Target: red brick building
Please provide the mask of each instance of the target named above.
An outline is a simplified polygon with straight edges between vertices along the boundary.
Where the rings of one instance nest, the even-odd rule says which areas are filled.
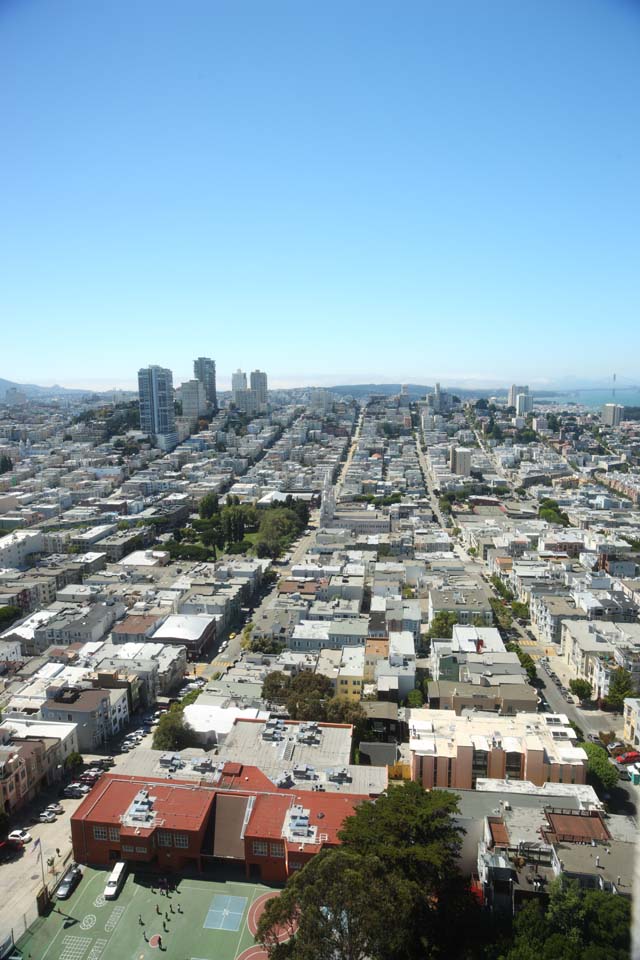
[[[200,870],[207,864],[220,860],[244,863],[247,876],[269,882],[283,882],[321,849],[338,845],[338,833],[344,821],[366,797],[333,793],[278,789],[256,768],[228,762],[212,782],[167,780],[110,774],[103,776],[70,818],[74,857],[78,862],[106,866],[118,860],[125,860],[162,871],[191,869]]]

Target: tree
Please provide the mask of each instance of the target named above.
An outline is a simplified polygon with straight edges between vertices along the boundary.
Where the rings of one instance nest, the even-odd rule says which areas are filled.
[[[406,699],[406,703],[407,707],[414,708],[419,708],[423,706],[424,702],[424,698],[422,692],[418,687],[410,691]]]
[[[458,623],[458,619],[457,614],[452,612],[440,611],[434,617],[427,633],[428,639],[450,639],[452,635],[453,626]]]
[[[587,774],[588,779],[596,789],[602,791],[614,789],[618,782],[618,776],[617,772],[609,761],[608,755],[605,749],[596,744],[587,741],[581,745],[587,754],[588,759]]]
[[[262,697],[265,700],[275,702],[284,702],[289,688],[289,678],[285,673],[278,671],[273,671],[268,674],[263,682]]]
[[[282,893],[268,901],[258,925],[258,939],[268,951],[270,957],[287,957],[293,960],[336,960],[341,957],[350,960],[373,960],[384,957],[402,957],[407,932],[411,927],[412,889],[407,882],[394,877],[391,884],[385,876],[382,863],[374,858],[361,856],[354,851],[336,849],[324,851],[313,857],[303,870],[293,875]],[[278,943],[282,930],[292,938],[285,946]]]
[[[72,751],[65,759],[64,763],[65,769],[72,770],[81,766],[83,762],[83,758],[80,753],[76,751]]]
[[[5,454],[1,454],[0,457],[0,475],[11,471],[13,467],[13,463],[12,458]]]
[[[197,740],[192,727],[185,721],[182,706],[175,705],[161,717],[153,737],[153,749],[160,750],[180,750],[197,745]]]
[[[286,700],[287,711],[292,719],[322,721],[326,719],[326,702],[331,696],[333,692],[333,685],[328,677],[308,671],[301,671],[291,679],[287,693]]]
[[[0,841],[3,841],[6,837],[9,830],[10,822],[10,818],[8,814],[4,810],[0,812]]]
[[[525,620],[529,620],[529,605],[518,601],[513,601],[511,605],[512,612],[514,616],[518,619]]]
[[[633,696],[635,692],[631,673],[622,668],[616,670],[611,679],[608,693],[604,699],[606,708],[620,712],[623,710],[624,699]]]
[[[280,898],[269,902],[259,926],[259,937],[273,959],[297,960],[413,960],[460,955],[460,937],[467,933],[472,900],[460,882],[457,865],[462,831],[453,824],[457,806],[456,795],[435,789],[428,793],[413,781],[372,801],[360,804],[339,833],[343,847],[318,854],[290,880]],[[293,938],[283,947],[276,944],[277,927],[289,928]],[[292,928],[293,918],[300,924],[296,933]]]
[[[540,897],[527,901],[514,920],[512,945],[499,960],[598,960],[605,957],[609,960],[629,960],[631,902],[623,897],[594,890],[582,891],[575,882],[557,880],[550,883],[548,907]]]
[[[578,678],[570,680],[569,687],[571,692],[578,697],[579,701],[583,702],[590,699],[592,695],[592,686],[590,682],[584,679]]]
[[[0,630],[4,630],[16,620],[20,618],[21,614],[21,609],[13,605],[0,606]]]
[[[343,696],[334,696],[327,700],[325,707],[325,711],[326,721],[332,723],[351,724],[354,729],[354,741],[358,743],[363,739],[368,719],[359,702],[353,701]]]
[[[198,511],[199,509],[199,514],[202,519],[210,519],[219,512],[219,501],[217,495],[210,493],[204,496],[200,501]]]

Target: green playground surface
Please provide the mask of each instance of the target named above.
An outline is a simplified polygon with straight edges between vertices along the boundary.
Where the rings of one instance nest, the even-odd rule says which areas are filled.
[[[239,879],[234,873],[230,880],[223,872],[207,874],[205,878],[171,878],[178,886],[167,896],[160,892],[157,877],[130,873],[116,900],[105,900],[103,894],[109,871],[84,868],[83,879],[68,900],[54,902],[53,908],[47,916],[39,918],[16,944],[13,956],[34,960],[160,960],[164,955],[171,960],[233,960],[256,943],[247,923],[250,909],[258,898],[275,892],[273,888]],[[162,938],[162,950],[157,942],[157,934]]]

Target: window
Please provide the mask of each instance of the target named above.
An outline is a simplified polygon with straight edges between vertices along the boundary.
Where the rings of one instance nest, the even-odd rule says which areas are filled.
[[[289,869],[291,872],[299,870],[302,868],[303,864],[301,861],[293,860],[289,860]]]
[[[118,827],[109,827],[108,836],[109,834],[109,840],[119,842],[120,838],[120,831]]]
[[[179,834],[174,834],[174,845],[178,848],[188,848],[189,844],[189,838],[187,834]]]
[[[252,851],[254,855],[259,856],[268,856],[268,844],[264,841],[258,840],[254,840],[252,846]]]
[[[147,848],[145,847],[135,847],[135,852],[139,854],[146,854],[147,852]]]
[[[158,839],[158,847],[168,847],[172,846],[172,836],[171,832],[164,830],[160,830],[157,835]]]
[[[93,829],[93,833],[94,839],[99,840],[107,840],[107,831],[106,827],[94,825]]]
[[[127,845],[123,844],[121,849],[123,853],[132,853],[136,850],[135,849],[132,845]]]
[[[285,853],[284,848],[284,844],[285,843],[281,842],[270,843],[270,852],[272,857],[279,858],[284,858]]]

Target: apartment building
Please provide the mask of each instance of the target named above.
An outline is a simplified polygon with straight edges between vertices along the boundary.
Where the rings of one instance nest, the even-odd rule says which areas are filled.
[[[450,710],[413,710],[409,712],[411,776],[426,788],[443,787],[474,789],[478,778],[527,780],[539,786],[547,781],[582,784],[586,782],[587,754],[577,744],[577,736],[565,715],[519,713],[512,717],[457,716]]]

